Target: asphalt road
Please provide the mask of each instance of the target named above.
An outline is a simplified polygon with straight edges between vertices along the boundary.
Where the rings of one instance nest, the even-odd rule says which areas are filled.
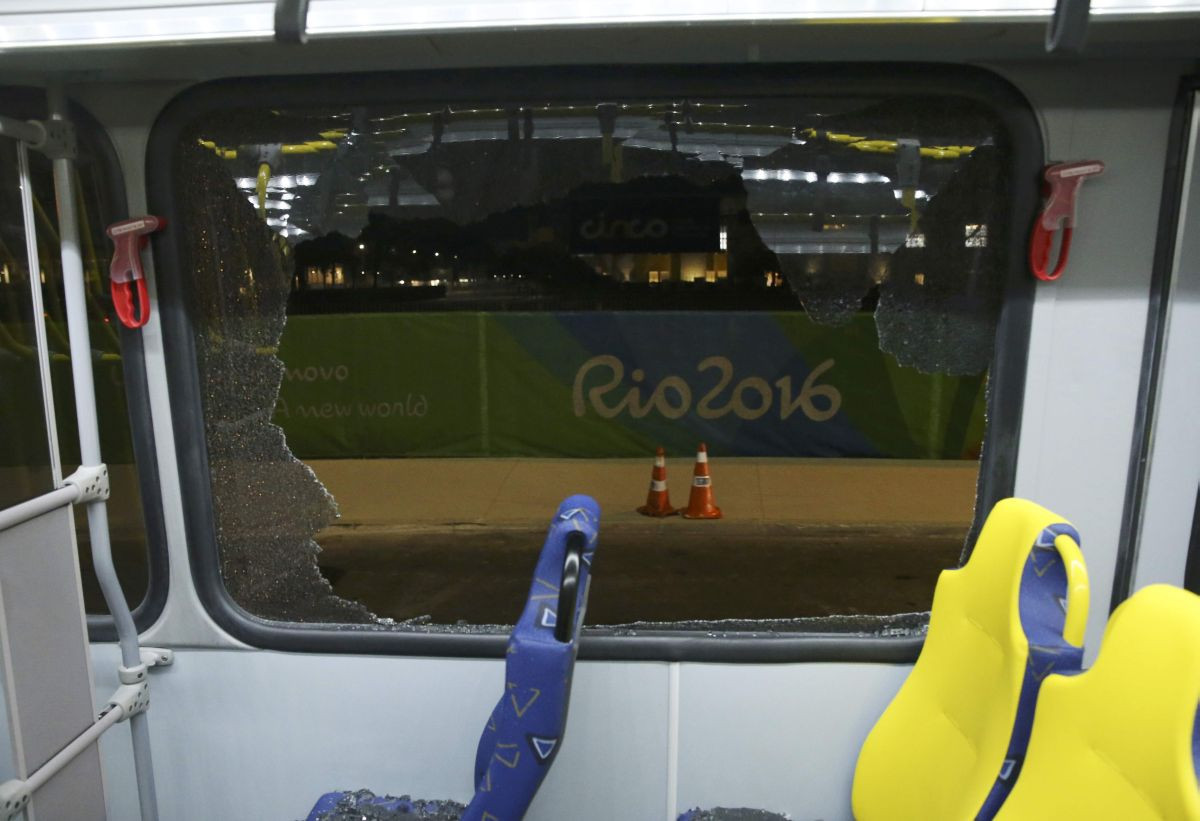
[[[603,529],[595,563],[586,623],[596,625],[651,621],[785,618],[839,614],[887,614],[928,610],[939,571],[958,564],[965,534],[958,528],[909,526],[879,527],[729,526],[718,523],[674,521],[668,526],[610,525]],[[433,623],[512,623],[522,608],[545,531],[539,528],[485,529],[481,527],[418,531],[336,527],[321,533],[320,567],[339,595],[360,601],[378,615],[399,620],[428,616]]]

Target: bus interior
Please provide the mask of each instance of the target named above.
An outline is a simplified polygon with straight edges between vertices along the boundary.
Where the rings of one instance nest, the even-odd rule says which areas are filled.
[[[1200,377],[1200,4],[1135,0],[844,0],[828,3],[386,3],[381,0],[14,0],[0,5],[0,717],[0,817],[40,821],[195,819],[650,821],[1200,818]]]

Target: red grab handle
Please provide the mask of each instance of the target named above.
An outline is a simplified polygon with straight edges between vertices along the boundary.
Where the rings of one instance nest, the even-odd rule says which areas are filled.
[[[1105,169],[1104,163],[1097,160],[1049,165],[1044,171],[1043,175],[1048,193],[1048,197],[1034,227],[1030,242],[1029,257],[1030,267],[1037,278],[1044,281],[1053,281],[1060,277],[1068,261],[1075,218],[1078,190],[1086,178],[1102,174]],[[1054,235],[1061,228],[1062,232],[1059,255],[1053,268],[1049,269],[1049,258]]]
[[[1058,257],[1054,268],[1049,270],[1049,258],[1053,242],[1054,232],[1043,230],[1040,224],[1035,227],[1031,240],[1029,256],[1030,266],[1035,276],[1039,279],[1045,281],[1052,281],[1060,278],[1068,260],[1073,230],[1070,226],[1062,228],[1062,237]]]
[[[114,241],[115,249],[110,268],[110,286],[114,307],[121,322],[128,328],[136,329],[145,325],[150,315],[150,304],[141,261],[141,251],[147,243],[149,234],[162,229],[166,223],[164,219],[154,216],[145,216],[115,223],[106,229],[106,234]]]

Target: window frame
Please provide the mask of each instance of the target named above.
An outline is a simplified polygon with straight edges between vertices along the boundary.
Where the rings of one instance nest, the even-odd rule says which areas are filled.
[[[1189,75],[1181,79],[1174,103],[1167,148],[1152,271],[1133,437],[1109,608],[1110,615],[1133,593],[1153,444],[1153,435],[1171,302],[1170,295],[1175,267],[1175,254],[1186,183],[1186,164],[1193,114],[1200,98],[1200,75]],[[1200,595],[1200,494],[1198,490],[1189,543],[1186,549],[1184,587]]]
[[[143,341],[140,331],[128,329],[118,323],[128,419],[135,467],[137,472],[147,549],[147,586],[144,596],[131,611],[138,632],[145,631],[157,621],[166,604],[169,580],[165,521],[163,513],[154,432],[149,422],[151,413]],[[78,136],[86,135],[96,152],[103,190],[101,195],[113,216],[128,214],[125,181],[117,154],[107,131],[91,113],[74,99],[68,99],[69,116]],[[31,119],[47,119],[45,90],[24,86],[0,86],[0,111],[9,116]],[[112,615],[89,613],[86,616],[89,642],[116,642],[118,636]]]
[[[229,106],[296,107],[329,105],[519,103],[534,97],[551,101],[614,97],[691,97],[770,98],[819,94],[942,94],[970,98],[994,111],[1012,150],[1005,171],[1010,179],[1011,213],[1004,298],[998,322],[987,399],[988,430],[980,465],[975,515],[965,543],[972,547],[988,510],[1014,490],[1035,282],[1026,267],[1026,243],[1038,203],[1037,181],[1045,159],[1041,131],[1033,107],[1013,85],[995,73],[969,65],[881,64],[671,65],[448,70],[231,79],[203,83],[184,90],[165,107],[152,127],[147,152],[147,194],[151,209],[173,225],[181,225],[171,171],[180,135],[197,120]],[[289,651],[502,659],[508,638],[505,634],[461,634],[352,625],[297,624],[271,621],[252,615],[233,600],[222,580],[215,531],[199,379],[181,246],[170,229],[153,237],[171,404],[192,576],[200,601],[217,624],[237,639],[255,647]],[[619,629],[586,627],[578,651],[583,659],[768,663],[817,661],[907,663],[915,660],[924,641],[920,636],[886,637],[830,632],[775,633],[768,630],[717,635],[695,630],[637,631],[637,635],[619,635]]]

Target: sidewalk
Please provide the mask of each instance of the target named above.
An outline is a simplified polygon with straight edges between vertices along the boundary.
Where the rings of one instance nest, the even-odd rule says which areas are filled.
[[[315,460],[307,462],[338,502],[342,517],[334,527],[445,529],[460,526],[543,526],[559,501],[570,493],[588,493],[599,501],[606,524],[678,525],[675,519],[653,520],[634,512],[645,501],[653,458],[640,459],[421,459]],[[877,460],[752,458],[714,458],[710,463],[715,499],[726,517],[718,522],[688,523],[721,529],[747,525],[858,526],[925,526],[968,527],[973,511],[979,463]],[[668,459],[668,481],[673,505],[686,507],[691,480],[692,458]]]

